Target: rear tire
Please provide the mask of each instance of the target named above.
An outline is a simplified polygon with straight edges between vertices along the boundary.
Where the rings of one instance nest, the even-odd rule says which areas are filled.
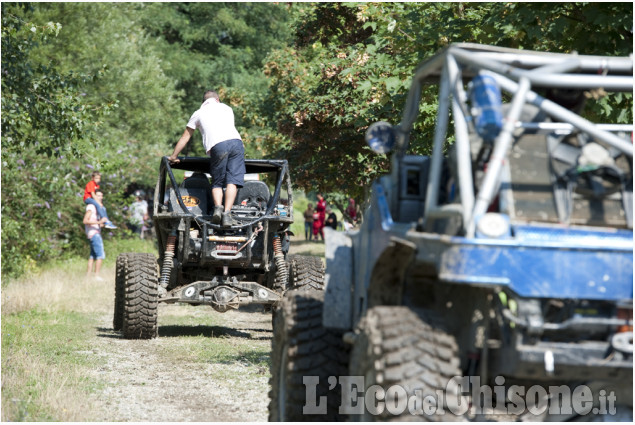
[[[329,391],[329,377],[338,377],[346,374],[348,354],[343,342],[341,333],[326,329],[322,325],[323,291],[293,290],[287,293],[274,312],[274,337],[272,341],[272,353],[270,387],[269,421],[334,421],[342,419],[338,412],[341,395],[339,384]],[[302,379],[306,376],[318,377],[315,399],[307,401],[307,387]],[[318,414],[303,414],[305,404],[323,406],[324,402],[320,403],[322,395],[326,397],[326,412]]]
[[[452,412],[467,413],[468,406],[465,397],[458,397],[451,391],[446,391],[452,378],[461,376],[457,344],[454,337],[443,330],[435,319],[422,312],[416,312],[407,307],[399,306],[378,306],[369,309],[358,327],[358,333],[352,348],[350,360],[350,376],[364,376],[364,390],[374,385],[379,385],[385,392],[394,385],[403,389],[401,398],[409,401],[413,395],[420,402],[430,396],[438,403],[442,402],[443,412],[436,408],[430,415],[422,411],[411,414],[409,405],[403,406],[403,410],[394,407],[391,413],[386,406],[394,397],[387,392],[382,405],[383,411],[368,412],[368,401],[363,414],[351,416],[352,420],[373,421],[400,420],[431,421],[461,421],[465,418]],[[440,399],[439,391],[444,395]]]
[[[289,289],[309,288],[317,290],[324,290],[324,280],[325,270],[324,265],[320,257],[300,255],[295,255],[290,257],[289,285]]]
[[[158,329],[157,325],[158,307],[158,280],[157,263],[154,255],[142,253],[132,253],[128,255],[124,275],[124,297],[122,331],[126,339],[151,339],[157,336]]]

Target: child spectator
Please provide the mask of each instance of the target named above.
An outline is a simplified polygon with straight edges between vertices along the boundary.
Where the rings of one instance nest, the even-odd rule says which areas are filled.
[[[321,221],[320,220],[320,216],[318,212],[314,212],[313,217],[313,225],[312,223],[313,231],[313,240],[317,241],[318,239],[318,234],[322,235],[322,241],[323,239],[323,234],[319,233],[322,229]]]
[[[92,174],[92,180],[87,183],[84,194],[83,199],[86,204],[95,206],[97,213],[100,218],[106,218],[105,227],[108,229],[116,229],[117,227],[108,219],[106,208],[95,200],[95,192],[100,188],[99,184],[101,180],[101,174],[95,170]]]

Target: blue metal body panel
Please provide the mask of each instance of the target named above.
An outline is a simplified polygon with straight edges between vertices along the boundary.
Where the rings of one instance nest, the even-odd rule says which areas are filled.
[[[453,237],[422,233],[418,246],[426,247],[437,254],[428,258],[434,258],[440,279],[449,282],[485,285],[504,285],[522,297],[543,298],[617,300],[633,299],[633,233],[629,230],[599,229],[582,229],[535,225],[515,225],[512,239],[488,239]]]

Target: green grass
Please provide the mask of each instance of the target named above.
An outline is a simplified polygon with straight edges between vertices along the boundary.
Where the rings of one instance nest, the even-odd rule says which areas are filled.
[[[73,312],[49,312],[33,309],[13,314],[3,315],[2,320],[2,421],[73,421],[86,418],[78,418],[76,412],[86,411],[85,399],[80,395],[92,392],[100,384],[89,376],[88,371],[96,366],[96,360],[89,355],[90,345],[88,341],[95,326],[95,321],[90,315]]]
[[[184,350],[188,353],[188,360],[204,363],[210,363],[233,364],[237,362],[258,368],[269,368],[269,360],[270,344],[267,338],[256,330],[244,330],[236,329],[228,316],[209,311],[209,307],[201,306],[197,307],[187,306],[180,306],[178,315],[165,314],[159,316],[159,337],[186,337],[181,345],[170,348],[166,347],[166,356],[178,356],[183,354]],[[248,314],[259,315],[263,313],[254,311]],[[270,320],[270,316],[266,315],[266,320]]]

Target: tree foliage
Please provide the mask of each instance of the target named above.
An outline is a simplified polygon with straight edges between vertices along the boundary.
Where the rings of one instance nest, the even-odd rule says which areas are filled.
[[[69,208],[69,201],[74,198],[76,190],[73,158],[91,155],[96,119],[109,109],[109,105],[94,105],[85,101],[79,90],[80,84],[97,77],[71,73],[62,74],[49,64],[35,65],[28,57],[38,43],[46,42],[60,30],[59,25],[51,22],[41,25],[23,20],[11,12],[20,12],[3,6],[2,15],[2,269],[3,274],[16,274],[33,265],[35,261],[49,258],[71,243],[70,233],[80,218],[77,208]]]
[[[271,53],[264,68],[270,79],[270,103],[275,106],[269,118],[289,140],[275,145],[290,161],[297,183],[306,189],[318,188],[323,191],[340,191],[351,194],[360,199],[367,184],[388,167],[387,159],[372,154],[363,141],[364,131],[370,123],[380,120],[398,123],[412,73],[418,63],[453,42],[471,42],[526,49],[560,52],[577,51],[582,54],[629,55],[632,48],[632,9],[630,4],[619,3],[320,3],[299,5],[296,20],[295,44]],[[436,88],[424,90],[420,107],[420,119],[415,125],[411,140],[412,152],[425,153],[430,149],[436,109]],[[604,99],[594,109],[597,114],[614,114],[624,122],[632,116],[632,96],[624,96],[617,99],[621,106],[613,110]]]
[[[269,51],[284,47],[291,40],[292,30],[289,25],[289,6],[267,3],[220,3],[144,3],[139,8],[140,23],[161,45],[165,72],[177,82],[177,86],[183,93],[182,103],[184,114],[178,122],[181,133],[190,115],[200,106],[204,91],[213,89],[219,92],[222,101],[232,106],[236,117],[236,124],[244,141],[248,156],[258,158],[264,154],[260,144],[273,133],[259,111],[268,109],[264,103],[268,80],[262,72],[262,63]],[[188,143],[186,154],[204,154],[199,136],[196,132],[195,143]]]

